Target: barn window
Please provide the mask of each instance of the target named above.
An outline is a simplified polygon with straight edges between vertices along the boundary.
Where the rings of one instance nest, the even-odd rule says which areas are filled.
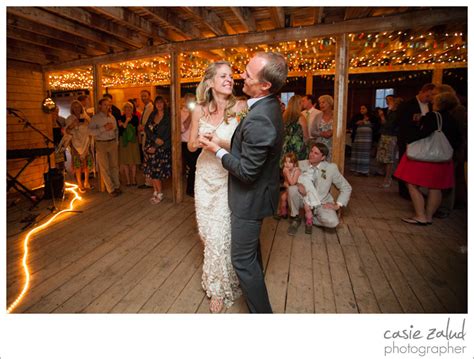
[[[385,100],[386,96],[395,94],[394,93],[394,89],[392,88],[387,88],[383,89],[376,89],[376,96],[375,107],[383,108],[387,107],[386,101]]]
[[[288,102],[291,97],[295,95],[295,92],[282,92],[281,95],[281,101],[285,104],[285,108],[288,104]]]

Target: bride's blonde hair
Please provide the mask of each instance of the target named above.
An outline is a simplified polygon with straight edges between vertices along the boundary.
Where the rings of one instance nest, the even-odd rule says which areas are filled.
[[[217,110],[217,106],[214,98],[212,93],[211,84],[212,79],[216,76],[218,68],[222,66],[227,66],[232,70],[231,64],[226,61],[216,61],[218,62],[211,63],[206,69],[203,77],[196,90],[197,103],[202,106],[208,108],[209,113],[211,113],[211,106],[215,106],[215,110]],[[229,97],[226,107],[224,111],[224,121],[228,124],[228,118],[236,114],[232,110],[232,109],[236,103],[236,99],[234,94],[232,90],[232,93]]]

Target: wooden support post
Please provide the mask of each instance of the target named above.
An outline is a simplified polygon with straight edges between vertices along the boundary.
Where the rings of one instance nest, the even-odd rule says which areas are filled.
[[[312,73],[308,73],[306,76],[306,95],[311,94],[313,94],[313,75]]]
[[[102,69],[100,64],[94,64],[92,69],[93,71],[93,91],[94,101],[93,105],[95,110],[94,109],[94,113],[98,113],[99,109],[98,108],[98,103],[102,96]],[[98,176],[99,188],[100,192],[105,192],[106,188],[100,172],[97,168],[97,164],[95,164],[98,172]]]
[[[433,70],[432,79],[432,83],[438,85],[442,84],[443,74],[443,68],[441,67],[435,67]]]
[[[93,105],[95,110],[94,113],[98,113],[98,102],[102,97],[102,69],[100,64],[94,64],[93,67],[93,97],[94,102]]]
[[[173,199],[174,203],[178,203],[182,202],[183,198],[182,171],[181,135],[180,103],[181,96],[180,85],[181,87],[180,78],[180,57],[178,52],[171,52],[171,87],[170,85],[171,92],[171,122],[172,154],[172,181]]]
[[[345,145],[347,108],[349,56],[349,40],[347,34],[343,34],[336,37],[336,59],[334,105],[333,134],[332,162],[337,164],[341,173],[344,174]]]
[[[43,79],[43,83],[44,97],[49,97],[51,96],[48,76],[49,76],[48,72],[44,71],[42,73]],[[53,126],[54,126],[51,119],[51,115],[48,115],[48,119],[46,125],[47,136],[50,138],[53,138]],[[52,167],[54,168],[56,165],[54,153],[53,153],[49,155],[49,159]],[[52,144],[49,145],[52,146]]]

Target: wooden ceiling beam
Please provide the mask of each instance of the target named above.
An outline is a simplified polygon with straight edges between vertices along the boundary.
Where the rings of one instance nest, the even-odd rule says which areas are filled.
[[[372,8],[370,7],[347,7],[345,11],[344,20],[348,20],[360,18],[364,18],[370,16],[372,12]]]
[[[345,33],[371,32],[388,31],[451,23],[462,23],[467,24],[467,11],[463,8],[454,8],[449,11],[442,9],[422,10],[399,15],[350,20],[332,24],[322,24],[298,28],[291,28],[246,34],[242,34],[182,42],[175,44],[169,44],[147,47],[139,50],[129,51],[119,54],[105,55],[94,58],[90,61],[82,60],[59,65],[55,68],[61,69],[89,65],[93,63],[106,63],[130,60],[152,56],[157,54],[168,53],[175,48],[181,52],[219,49],[232,47],[251,46],[262,44],[272,44],[277,42],[292,41]],[[54,70],[55,66],[47,66],[47,70]]]
[[[97,55],[97,51],[91,51],[87,48],[83,46],[79,45],[75,45],[61,40],[43,36],[32,32],[20,29],[14,28],[8,25],[7,30],[7,38],[21,41],[50,48],[55,49],[66,51],[76,55],[76,57],[88,57]]]
[[[45,10],[59,16],[79,23],[89,28],[101,31],[109,35],[109,38],[116,38],[116,41],[120,43],[127,48],[140,48],[147,44],[147,39],[135,31],[131,30],[124,26],[113,22],[102,16],[94,13],[92,13],[77,7],[44,7]]]
[[[315,10],[314,14],[313,23],[314,25],[321,24],[323,23],[324,17],[324,7],[316,7]]]
[[[32,52],[37,53],[41,53],[53,56],[59,60],[57,61],[71,61],[76,59],[80,59],[79,54],[71,54],[71,52],[58,49],[50,48],[52,47],[47,47],[20,40],[9,38],[11,39],[7,39],[7,44],[17,48],[23,48],[27,49]]]
[[[101,14],[105,15],[119,21],[125,25],[131,27],[147,36],[159,41],[161,43],[166,43],[170,42],[168,38],[168,34],[159,27],[155,26],[145,19],[137,15],[132,12],[120,7],[93,7],[93,9]]]
[[[174,14],[166,8],[160,7],[140,7],[139,9],[145,12],[153,18],[157,20],[165,23],[172,29],[187,40],[195,38],[201,38],[202,36],[201,32],[196,27],[189,23],[181,20]]]
[[[50,54],[33,52],[28,50],[28,48],[24,48],[15,46],[11,44],[7,44],[7,60],[15,60],[33,63],[39,64],[43,65],[60,61],[59,57]]]
[[[210,30],[218,36],[222,36],[227,35],[226,28],[225,30],[224,22],[215,12],[199,7],[183,7],[183,9],[191,15],[198,21],[202,23],[207,26]]]
[[[230,8],[233,13],[244,27],[247,33],[248,32],[256,32],[257,28],[255,20],[251,12],[248,8],[244,7],[230,7]]]
[[[117,50],[130,49],[132,46],[127,45],[111,36],[100,33],[86,26],[80,25],[73,21],[67,20],[41,9],[30,7],[7,7],[7,14],[12,14],[30,21],[37,23],[39,27],[43,25],[89,40],[105,44],[112,48]]]
[[[7,16],[7,25],[12,28],[19,29],[47,37],[48,38],[55,39],[73,45],[78,44],[86,48],[86,52],[92,56],[97,56],[106,54],[112,52],[110,47],[98,42],[87,40],[87,41],[80,37],[51,28],[47,26],[39,26],[35,23],[25,19],[9,14]]]
[[[280,29],[285,27],[285,13],[283,8],[281,7],[272,7],[270,9],[272,20],[275,25],[275,29]]]

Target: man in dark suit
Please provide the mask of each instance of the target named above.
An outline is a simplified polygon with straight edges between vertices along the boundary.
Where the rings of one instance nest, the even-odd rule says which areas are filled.
[[[117,107],[112,103],[113,99],[112,95],[108,93],[107,93],[103,95],[103,98],[108,98],[111,105],[111,112],[114,117],[116,120],[117,121],[119,120],[121,116],[121,112],[119,108]]]
[[[399,121],[398,145],[399,151],[399,159],[401,159],[406,150],[407,144],[414,140],[413,136],[417,135],[420,118],[428,112],[431,111],[432,93],[435,87],[431,82],[423,86],[416,97],[410,100],[401,103],[398,109]],[[399,195],[404,198],[409,200],[410,198],[406,185],[403,181],[399,180]]]
[[[243,92],[251,97],[248,101],[249,109],[247,116],[239,123],[232,138],[230,154],[215,143],[205,138],[200,139],[204,148],[215,153],[222,161],[223,166],[229,171],[229,206],[231,210],[231,229],[232,233],[231,250],[232,262],[251,313],[273,313],[264,280],[259,239],[263,218],[275,214],[278,207],[280,182],[279,177],[279,168],[283,139],[283,126],[281,110],[276,94],[285,85],[288,69],[284,56],[276,53],[257,53],[249,62],[241,76],[244,80]]]

